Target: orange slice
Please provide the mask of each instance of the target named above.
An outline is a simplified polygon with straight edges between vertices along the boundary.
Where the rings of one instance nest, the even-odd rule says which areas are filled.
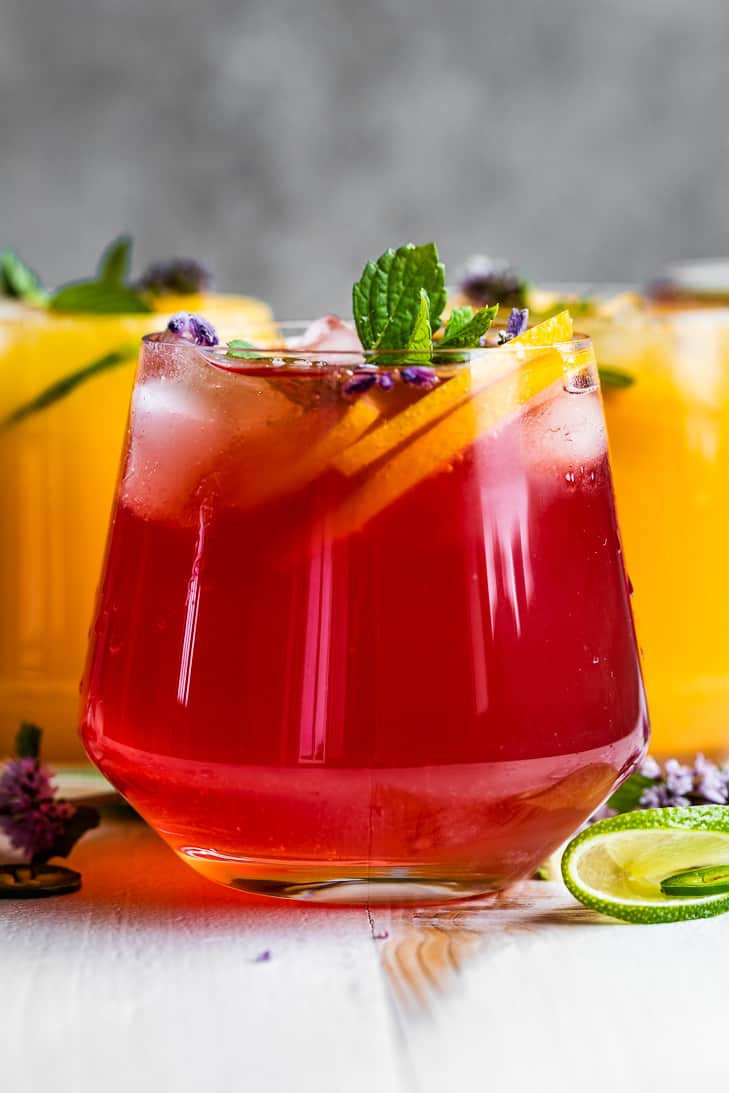
[[[554,316],[528,329],[508,343],[509,347],[517,344],[537,347],[552,346],[562,342],[569,342],[573,336],[573,325],[572,318],[568,310],[563,310]]]
[[[547,349],[522,369],[511,367],[509,371],[449,414],[387,461],[346,500],[335,514],[334,525],[339,535],[348,534],[360,528],[399,497],[424,479],[446,466],[485,433],[504,423],[525,403],[564,376],[565,361],[560,351]]]
[[[443,383],[433,391],[370,433],[354,446],[343,451],[334,463],[337,469],[348,476],[353,476],[414,436],[455,408],[476,390],[514,368],[513,355],[505,353],[501,362],[496,354],[489,353],[475,362],[470,368],[466,367],[455,377]],[[568,311],[564,311],[512,340],[508,345],[549,346],[558,342],[569,341],[572,336],[572,320]]]

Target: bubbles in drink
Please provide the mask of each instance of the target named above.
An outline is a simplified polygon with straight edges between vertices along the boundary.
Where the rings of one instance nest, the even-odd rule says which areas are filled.
[[[595,465],[605,453],[606,437],[599,398],[596,391],[590,389],[558,398],[548,395],[540,399],[526,411],[522,439],[524,452],[540,474],[554,475],[569,488],[595,481]]]

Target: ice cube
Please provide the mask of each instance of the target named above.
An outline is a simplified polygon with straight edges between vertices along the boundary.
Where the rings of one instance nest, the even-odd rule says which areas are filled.
[[[554,472],[563,481],[567,475],[578,475],[583,478],[583,469],[589,473],[605,451],[606,443],[605,429],[601,406],[597,392],[593,390],[571,393],[557,393],[553,387],[547,396],[526,412],[523,428],[523,445],[530,458],[542,469]]]
[[[231,448],[258,441],[269,434],[273,444],[276,434],[275,424],[297,412],[288,399],[263,379],[222,372],[202,360],[188,375],[156,376],[136,386],[132,403],[130,448],[122,488],[123,500],[146,518],[179,520],[188,509],[202,480],[226,463]]]
[[[313,321],[302,336],[289,342],[290,348],[317,355],[318,359],[334,364],[350,367],[363,363],[362,347],[356,331],[353,325],[344,321],[337,316],[330,314]],[[329,358],[328,353],[332,354]]]

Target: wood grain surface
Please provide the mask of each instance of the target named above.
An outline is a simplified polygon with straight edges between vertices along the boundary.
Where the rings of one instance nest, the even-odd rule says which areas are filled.
[[[2,1089],[14,1093],[40,1093],[49,1087],[67,1093],[268,1091],[413,1093],[460,1090],[668,1091],[726,1086],[725,1044],[729,1012],[729,917],[673,926],[633,927],[610,923],[577,906],[561,885],[529,881],[501,897],[419,909],[336,909],[259,900],[213,886],[184,866],[149,828],[129,815],[116,814],[80,844],[70,862],[84,873],[84,887],[77,895],[42,901],[0,901],[0,1025]]]

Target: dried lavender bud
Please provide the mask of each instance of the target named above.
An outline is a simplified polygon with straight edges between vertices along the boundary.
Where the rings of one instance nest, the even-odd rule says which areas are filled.
[[[342,392],[345,397],[350,397],[367,392],[377,383],[377,374],[373,372],[357,375],[343,386]]]
[[[195,344],[212,347],[218,344],[217,332],[209,321],[197,314],[183,311],[172,316],[168,323],[167,328],[170,332]]]
[[[434,386],[437,382],[437,377],[433,369],[417,366],[410,366],[401,370],[400,375],[404,382],[411,384],[415,386],[429,388]]]
[[[174,259],[167,261],[154,263],[149,266],[135,285],[136,291],[159,295],[169,293],[186,295],[208,292],[213,288],[213,278],[211,272],[201,263],[193,259]]]
[[[492,259],[483,255],[475,255],[468,261],[459,281],[460,290],[470,301],[482,307],[495,304],[520,308],[525,306],[528,284],[508,262]]]
[[[505,330],[501,333],[500,340],[502,344],[520,335],[526,331],[528,324],[529,311],[528,308],[512,308]]]
[[[391,373],[383,372],[378,375],[377,382],[381,389],[386,390],[391,390],[394,385],[394,379]]]

